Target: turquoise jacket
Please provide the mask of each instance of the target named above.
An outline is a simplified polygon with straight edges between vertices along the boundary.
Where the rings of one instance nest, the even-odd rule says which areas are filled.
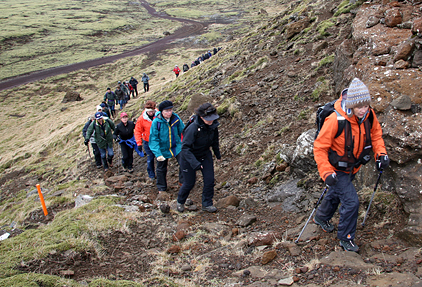
[[[171,117],[169,122],[163,118],[161,112],[157,112],[156,116],[151,125],[150,132],[149,143],[149,147],[156,157],[163,156],[166,158],[176,157],[181,151],[182,142],[181,141],[181,135],[185,125],[177,114],[173,113]]]

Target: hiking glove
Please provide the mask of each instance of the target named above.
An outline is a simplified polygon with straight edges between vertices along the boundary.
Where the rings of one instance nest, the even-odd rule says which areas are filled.
[[[376,162],[376,167],[379,171],[383,170],[389,166],[390,161],[388,155],[381,155],[383,156],[379,156]]]
[[[157,161],[165,161],[165,158],[163,156],[159,156],[158,158],[157,156]]]
[[[87,140],[85,139],[84,143],[87,147],[88,146],[89,140]]]
[[[331,186],[335,185],[338,181],[337,176],[336,178],[336,173],[332,173],[332,174],[328,176],[325,180],[325,184],[329,186]]]

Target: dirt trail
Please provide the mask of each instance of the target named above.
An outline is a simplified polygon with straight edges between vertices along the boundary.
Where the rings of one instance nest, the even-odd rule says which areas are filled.
[[[192,20],[172,17],[164,13],[158,12],[145,1],[140,1],[141,5],[147,10],[149,14],[155,17],[182,22],[187,25],[176,30],[173,34],[149,44],[144,45],[135,49],[116,55],[99,58],[86,61],[39,71],[33,72],[8,79],[0,82],[0,91],[43,79],[61,74],[68,73],[82,69],[87,69],[92,67],[110,63],[122,58],[134,56],[145,53],[151,53],[156,54],[161,51],[168,48],[168,46],[172,41],[194,35],[198,35],[202,33],[205,27],[209,25],[209,23],[202,23]]]

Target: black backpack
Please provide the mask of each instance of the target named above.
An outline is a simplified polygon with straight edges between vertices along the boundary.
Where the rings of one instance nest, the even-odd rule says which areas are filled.
[[[316,113],[316,120],[317,130],[315,134],[315,139],[317,138],[326,118],[334,112],[336,112],[339,117],[341,115],[335,110],[334,105],[337,100],[334,100],[334,101],[327,103],[323,106],[318,108],[317,112]],[[345,120],[343,116],[340,120],[338,116],[338,130],[335,137],[336,138],[343,132],[346,122],[346,118]]]

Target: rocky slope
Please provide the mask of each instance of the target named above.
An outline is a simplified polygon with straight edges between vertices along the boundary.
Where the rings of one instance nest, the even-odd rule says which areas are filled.
[[[78,195],[89,195],[98,201],[112,194],[128,224],[123,228],[99,234],[96,238],[101,246],[83,251],[54,249],[44,258],[23,261],[14,268],[24,272],[45,273],[73,279],[68,285],[77,286],[86,283],[96,286],[103,284],[92,279],[98,276],[114,281],[117,287],[121,279],[152,286],[268,286],[281,285],[304,286],[390,286],[393,281],[402,286],[418,286],[421,273],[420,233],[421,149],[421,57],[422,5],[417,1],[394,2],[378,1],[351,4],[347,1],[298,1],[279,4],[287,6],[284,12],[240,38],[207,61],[177,79],[155,96],[158,101],[165,98],[174,101],[181,116],[187,119],[194,107],[206,100],[216,103],[220,115],[223,162],[216,165],[216,203],[220,211],[215,214],[198,213],[196,205],[200,203],[201,180],[192,193],[193,205],[183,215],[174,211],[177,187],[175,171],[168,176],[173,184],[168,193],[158,194],[154,186],[144,181],[144,159],[138,159],[135,175],[121,174],[117,168],[103,177],[87,163],[80,166],[79,180],[87,180],[87,185],[73,192],[78,199],[76,204],[60,204],[49,207],[51,217],[44,218],[41,210],[31,213],[22,225],[34,228],[55,222],[54,215],[64,211],[80,219],[81,204],[92,199]],[[361,247],[359,254],[345,253],[339,249],[335,234],[325,234],[310,223],[298,244],[293,244],[323,188],[312,157],[312,144],[315,113],[317,106],[336,98],[354,77],[359,77],[368,85],[373,97],[373,106],[382,125],[387,148],[392,160],[391,168],[385,171],[365,228],[359,228],[356,241]],[[359,224],[362,221],[377,175],[372,161],[357,176],[361,206]],[[98,204],[85,205],[87,218],[108,208]],[[13,182],[2,180],[3,190],[12,189]],[[15,276],[3,280],[3,284],[17,280]],[[66,190],[49,195],[60,197]],[[138,110],[132,110],[132,117],[138,116]]]

